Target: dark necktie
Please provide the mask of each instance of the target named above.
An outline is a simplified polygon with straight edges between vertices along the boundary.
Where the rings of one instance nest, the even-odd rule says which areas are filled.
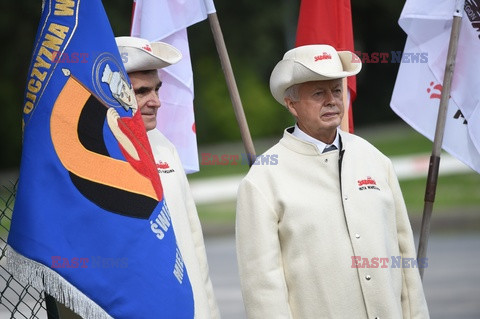
[[[338,148],[334,145],[332,145],[325,147],[325,148],[322,153],[324,153],[335,150]]]

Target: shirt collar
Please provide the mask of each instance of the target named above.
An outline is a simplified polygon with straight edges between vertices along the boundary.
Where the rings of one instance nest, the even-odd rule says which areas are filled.
[[[337,130],[335,138],[332,144],[327,144],[319,140],[312,137],[304,132],[299,128],[297,124],[295,124],[294,130],[291,134],[301,140],[312,143],[313,144],[317,147],[320,153],[322,153],[326,146],[334,145],[339,149],[340,149],[339,144],[339,139],[338,128]]]

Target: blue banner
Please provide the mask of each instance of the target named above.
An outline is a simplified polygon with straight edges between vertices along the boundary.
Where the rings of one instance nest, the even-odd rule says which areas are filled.
[[[51,0],[45,2],[28,73],[23,110],[23,147],[18,188],[8,243],[11,249],[8,263],[12,272],[47,292],[85,318],[194,318],[193,294],[187,271],[177,244],[170,215],[140,113],[135,111],[137,105],[115,43],[113,33],[100,0]]]

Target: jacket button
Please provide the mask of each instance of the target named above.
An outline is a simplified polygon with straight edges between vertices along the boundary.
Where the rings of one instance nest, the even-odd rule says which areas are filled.
[[[345,195],[344,200],[348,200],[348,196],[346,196]]]
[[[361,236],[357,233],[356,235],[355,233],[355,238],[359,239],[360,237]]]
[[[368,282],[371,278],[371,276],[370,275],[366,275],[365,278]]]

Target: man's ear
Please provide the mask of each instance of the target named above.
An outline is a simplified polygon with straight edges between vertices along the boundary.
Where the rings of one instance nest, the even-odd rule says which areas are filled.
[[[286,97],[284,99],[286,106],[287,110],[296,118],[297,118],[297,112],[294,106],[295,103],[290,98]]]

